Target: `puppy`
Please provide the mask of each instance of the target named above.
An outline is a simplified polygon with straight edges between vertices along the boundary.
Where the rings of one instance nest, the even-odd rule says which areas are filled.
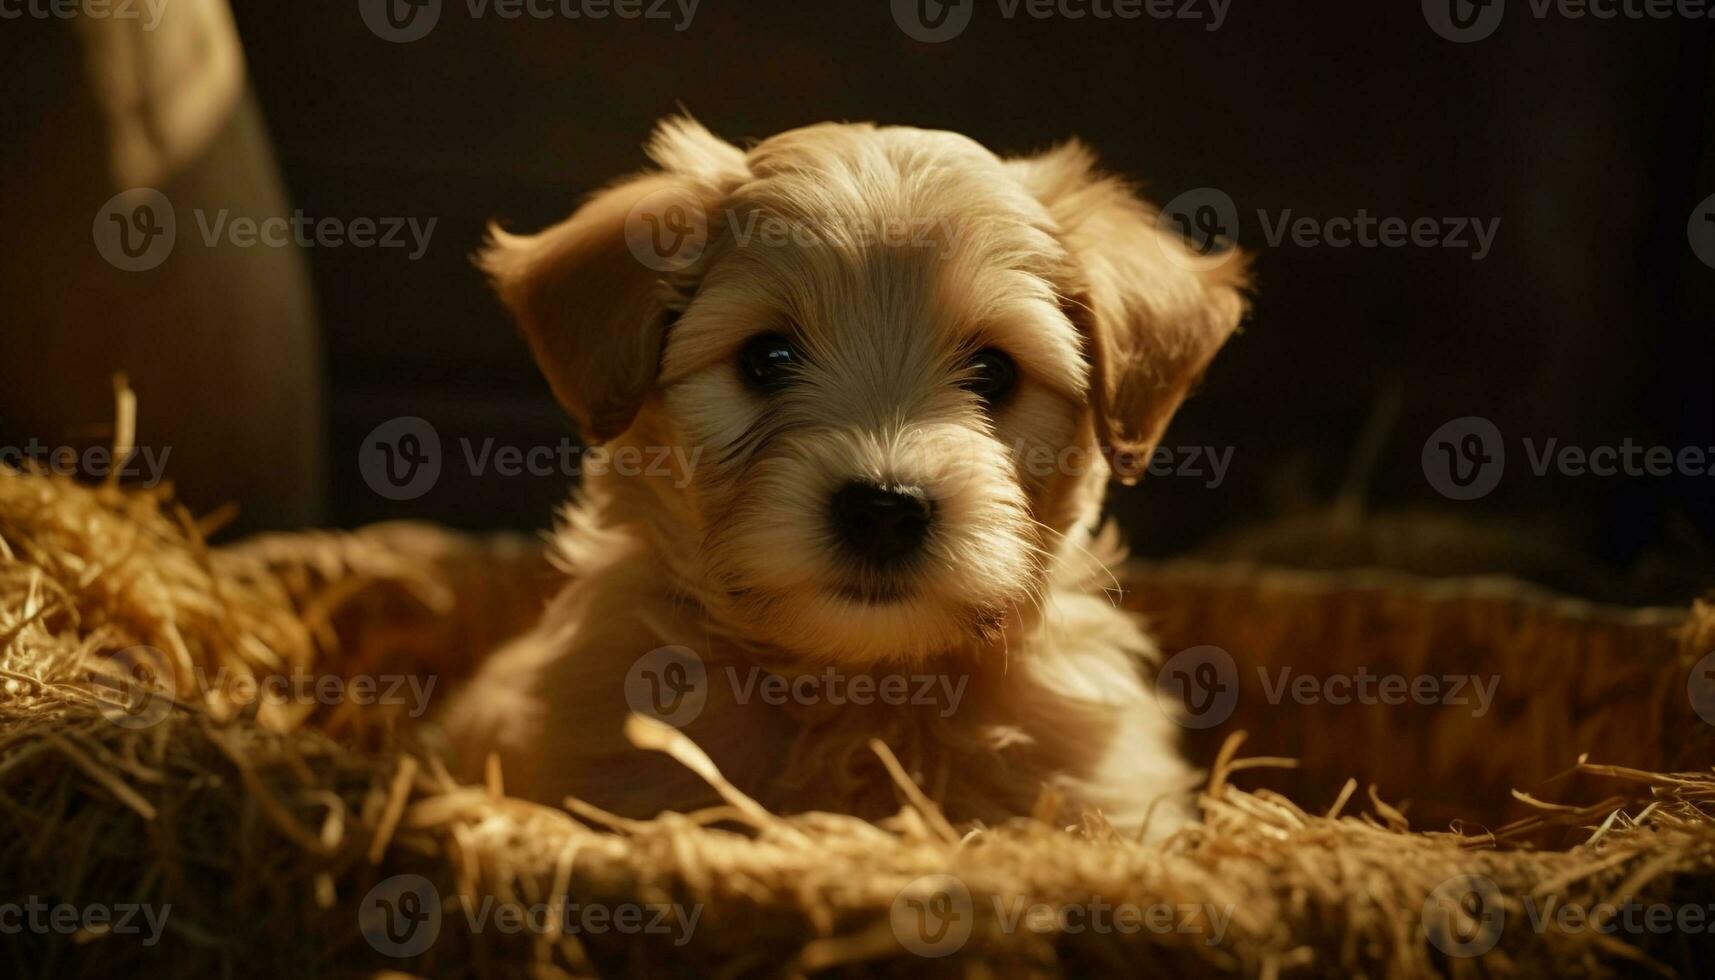
[[[718,804],[707,783],[666,756],[632,748],[621,730],[633,710],[678,724],[740,789],[778,812],[826,810],[877,818],[897,812],[903,796],[871,742],[879,740],[952,820],[991,823],[1030,813],[1062,819],[1093,807],[1118,827],[1160,834],[1183,819],[1194,775],[1174,748],[1175,727],[1143,679],[1155,651],[1133,617],[1113,607],[1107,565],[1122,557],[1111,531],[1097,531],[1107,481],[1137,476],[1177,407],[1246,312],[1244,261],[1200,257],[1075,142],[1032,158],[1003,159],[955,133],[832,123],[785,132],[744,151],[682,117],[661,122],[647,148],[656,168],[602,190],[565,221],[531,237],[495,231],[479,262],[519,324],[555,394],[598,447],[554,542],[570,580],[533,631],[492,657],[443,715],[455,754],[472,774],[498,754],[509,792],[557,804],[569,795],[633,818]]]

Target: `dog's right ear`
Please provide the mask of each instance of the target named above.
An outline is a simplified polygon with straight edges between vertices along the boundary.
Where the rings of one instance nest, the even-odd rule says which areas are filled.
[[[1060,284],[1068,315],[1083,335],[1092,370],[1091,399],[1097,429],[1119,480],[1132,484],[1144,472],[1168,424],[1214,356],[1239,325],[1246,312],[1249,282],[1246,257],[1235,250],[1213,258],[1202,257],[1161,221],[1159,211],[1136,196],[1126,183],[1096,171],[1093,154],[1075,141],[1041,155],[1007,162],[1015,176],[1046,208],[1071,263]]]
[[[517,322],[556,397],[578,422],[585,439],[595,444],[614,438],[627,429],[656,381],[667,327],[673,316],[673,299],[692,290],[720,198],[746,174],[744,154],[685,116],[660,122],[646,150],[659,169],[629,178],[593,196],[567,219],[534,235],[512,235],[491,225],[488,242],[476,260]]]

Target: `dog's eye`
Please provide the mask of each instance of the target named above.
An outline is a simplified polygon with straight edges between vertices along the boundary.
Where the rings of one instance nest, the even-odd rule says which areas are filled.
[[[999,404],[1016,387],[1017,371],[1014,361],[1005,353],[993,348],[986,348],[973,355],[968,365],[963,387],[980,397],[991,407]]]
[[[738,355],[738,369],[741,377],[747,385],[760,392],[769,393],[779,389],[791,380],[800,365],[799,353],[788,338],[776,333],[756,335],[747,342]]]

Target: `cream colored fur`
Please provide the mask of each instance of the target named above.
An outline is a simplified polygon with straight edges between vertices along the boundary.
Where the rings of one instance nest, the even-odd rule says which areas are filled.
[[[612,449],[678,447],[687,473],[587,476],[556,537],[570,580],[534,631],[497,653],[441,717],[469,773],[498,753],[509,790],[557,804],[567,794],[637,818],[716,803],[703,781],[663,756],[633,750],[623,737],[627,675],[638,658],[669,644],[693,649],[707,668],[707,704],[685,730],[741,789],[780,811],[823,809],[880,817],[898,809],[899,793],[868,743],[883,740],[954,820],[996,821],[1033,812],[1045,791],[1066,801],[1057,818],[1094,806],[1118,826],[1163,831],[1183,819],[1192,774],[1173,746],[1175,729],[1144,678],[1155,650],[1133,617],[1114,608],[1107,566],[1122,557],[1113,533],[1096,534],[1111,458],[1133,469],[1243,313],[1244,262],[1202,265],[1121,182],[1095,174],[1089,154],[1074,143],[1035,158],[1004,161],[965,137],[943,132],[830,123],[789,132],[741,152],[685,118],[663,122],[649,148],[657,169],[604,190],[566,221],[533,237],[496,233],[481,262],[521,325],[556,393],[590,437]],[[938,502],[923,568],[889,583],[844,558],[827,528],[829,494],[848,479],[914,482]],[[958,698],[907,704],[764,703],[729,682],[756,667],[777,674],[903,674],[964,679]],[[664,274],[639,261],[626,240],[638,210],[665,196],[701,211],[708,234],[695,262]],[[768,330],[796,337],[808,366],[789,391],[764,397],[741,384],[734,358],[748,337]],[[958,383],[964,358],[984,345],[1004,349],[1020,367],[1018,391],[991,413]],[[781,243],[743,235],[757,218],[812,232]],[[861,598],[880,584],[901,590],[891,602]]]

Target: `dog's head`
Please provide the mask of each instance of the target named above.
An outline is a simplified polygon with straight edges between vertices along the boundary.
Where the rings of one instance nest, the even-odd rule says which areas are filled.
[[[1179,404],[1243,315],[1243,261],[1207,262],[1157,225],[1156,214],[1118,181],[1095,174],[1089,154],[1074,143],[1034,158],[1004,161],[966,138],[945,132],[828,124],[787,132],[744,152],[684,119],[663,122],[648,148],[658,168],[599,193],[564,222],[530,238],[497,232],[480,261],[518,321],[552,387],[590,440],[692,448],[686,481],[647,480],[654,510],[676,525],[694,590],[735,632],[804,657],[863,663],[984,647],[1024,620],[1061,553],[1076,549],[1097,517],[1109,467],[1135,477]]]

